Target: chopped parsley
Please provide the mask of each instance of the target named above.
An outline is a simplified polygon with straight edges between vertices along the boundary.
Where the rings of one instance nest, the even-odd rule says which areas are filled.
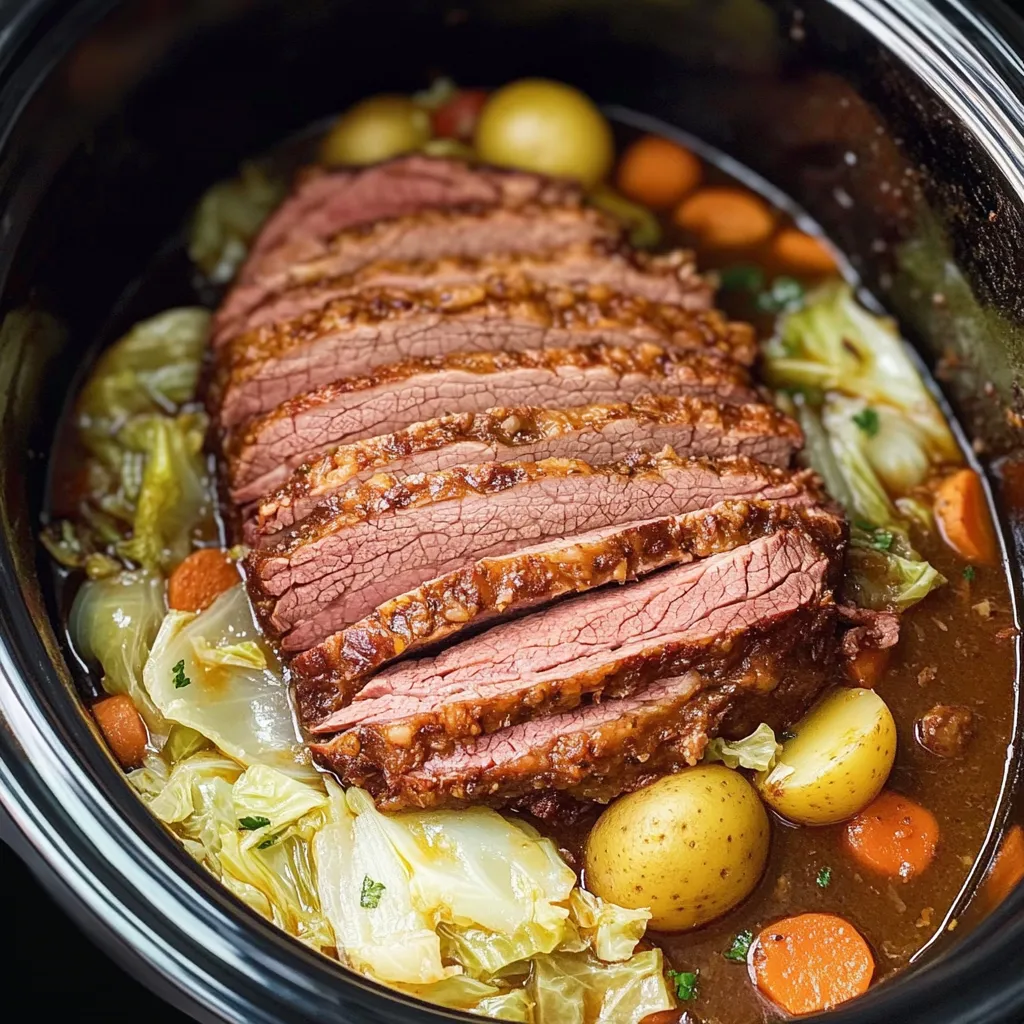
[[[796,738],[797,734],[788,729],[784,730],[780,733],[780,738],[784,741],[792,740]]]
[[[803,286],[794,278],[786,276],[781,276],[774,279],[766,290],[761,292],[757,299],[757,305],[760,310],[770,313],[779,313],[798,308],[802,305],[805,294]]]
[[[183,688],[191,684],[191,679],[184,674],[185,664],[184,659],[177,662],[173,667],[173,682],[176,689]]]
[[[696,998],[698,989],[699,971],[687,972],[678,972],[670,969],[667,974],[675,986],[677,998],[683,1001],[690,1001]]]
[[[880,427],[880,419],[877,411],[869,406],[852,417],[853,422],[869,437],[875,437],[879,433]]]
[[[968,565],[963,568],[962,573],[963,579],[969,582],[973,582],[976,577],[976,571],[975,567],[971,565]]]
[[[750,264],[740,264],[723,269],[719,275],[720,287],[724,290],[739,290],[753,292],[760,292],[764,285],[764,274],[760,267]]]
[[[816,883],[818,887],[823,889],[828,888],[831,883],[832,874],[832,870],[830,866],[823,866],[819,871],[816,877]]]
[[[276,844],[280,837],[280,833],[269,837],[258,845],[257,849],[262,850],[269,848]]]
[[[267,827],[271,824],[270,819],[266,817],[253,815],[255,816],[247,816],[239,819],[239,829],[245,831],[253,831]]]
[[[753,934],[750,930],[746,930],[736,935],[730,947],[723,954],[724,958],[731,961],[740,962],[746,962],[751,945],[753,941]]]
[[[372,879],[369,875],[365,875],[362,883],[360,895],[360,907],[367,909],[376,909],[385,890],[385,885]]]
[[[868,542],[871,547],[880,551],[890,551],[894,540],[894,534],[890,531],[879,528],[874,530]]]

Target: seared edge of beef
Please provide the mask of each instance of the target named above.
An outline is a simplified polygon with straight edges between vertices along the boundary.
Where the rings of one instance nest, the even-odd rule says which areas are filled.
[[[598,285],[579,290],[541,287],[520,279],[490,280],[476,284],[414,292],[370,288],[350,298],[334,300],[320,309],[237,336],[220,349],[207,398],[211,413],[224,429],[267,411],[297,394],[334,379],[347,363],[361,373],[400,359],[439,355],[447,351],[572,347],[575,341],[633,345],[648,342],[672,348],[718,352],[746,366],[754,361],[758,347],[751,326],[727,320],[718,310],[691,310],[617,293]]]
[[[622,583],[664,566],[690,561],[729,550],[813,518],[816,512],[801,512],[783,504],[729,500],[699,511],[598,530],[493,558],[486,558],[430,581],[377,607],[370,615],[296,657],[290,664],[300,716],[306,727],[317,733],[318,723],[350,702],[369,676],[393,660],[502,615],[509,615],[570,593],[579,593],[614,582]]]
[[[597,343],[570,349],[531,350],[520,352],[456,353],[425,359],[409,360],[376,370],[372,374],[341,379],[298,396],[229,433],[224,450],[226,481],[233,501],[252,502],[282,483],[296,467],[335,445],[378,434],[423,419],[423,405],[443,405],[447,411],[461,411],[463,401],[484,399],[483,408],[501,404],[501,397],[517,380],[529,399],[541,388],[553,399],[563,394],[584,399],[599,384],[615,398],[631,398],[646,392],[689,394],[731,404],[757,403],[758,394],[744,368],[711,353],[670,351],[652,344],[631,348]],[[387,407],[369,424],[361,418],[377,395]]]
[[[760,644],[773,645],[781,624],[802,608],[812,608],[835,619],[831,591],[842,542],[843,523],[823,511],[801,529],[788,528],[728,552],[666,570],[627,587],[574,598],[523,619],[498,626],[433,658],[399,664],[374,677],[351,705],[322,722],[320,728],[344,730],[329,743],[334,764],[352,763],[342,776],[353,782],[356,765],[367,764],[391,776],[412,770],[431,756],[452,754],[465,740],[544,714],[574,708],[582,702],[629,696],[658,679],[696,669],[710,675],[732,670]],[[764,683],[772,685],[763,658]]]
[[[601,285],[653,301],[679,305],[691,309],[706,309],[712,305],[712,287],[696,270],[691,251],[677,250],[662,254],[647,254],[597,240],[575,243],[555,251],[531,252],[501,252],[487,256],[453,255],[407,260],[382,259],[346,274],[317,278],[271,293],[248,313],[219,321],[212,343],[219,345],[235,335],[322,308],[332,300],[349,297],[366,288],[413,290],[465,285],[495,277],[519,277],[542,284],[568,287]]]
[[[727,406],[687,396],[642,395],[630,402],[594,404],[557,409],[529,406],[501,407],[447,416],[413,424],[403,430],[373,437],[334,449],[295,472],[286,486],[261,502],[247,540],[277,535],[306,517],[321,500],[357,484],[379,471],[398,472],[432,471],[468,459],[443,460],[443,449],[459,452],[472,444],[492,452],[482,458],[517,457],[516,450],[564,438],[567,445],[582,431],[595,432],[636,422],[638,443],[644,430],[660,427],[689,428],[691,435],[675,451],[696,454],[746,454],[772,465],[786,465],[802,443],[802,433],[794,420],[767,404]],[[693,450],[692,444],[702,444],[705,435],[721,442],[713,451]],[[619,442],[632,444],[631,434]],[[654,440],[665,435],[652,433]]]

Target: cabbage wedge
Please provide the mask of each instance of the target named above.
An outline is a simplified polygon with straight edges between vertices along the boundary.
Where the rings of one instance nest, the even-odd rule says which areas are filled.
[[[244,587],[240,584],[221,594],[209,608],[199,614],[171,611],[164,617],[142,676],[150,699],[167,719],[193,729],[242,765],[265,764],[306,780],[316,778],[296,722],[280,663],[258,629]],[[224,652],[224,657],[211,657],[211,650]],[[259,650],[262,661],[256,658],[250,645]]]

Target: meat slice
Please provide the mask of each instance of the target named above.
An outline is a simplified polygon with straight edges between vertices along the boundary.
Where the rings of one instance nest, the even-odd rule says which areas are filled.
[[[272,293],[245,315],[219,318],[214,342],[217,346],[235,335],[270,324],[292,319],[368,288],[385,288],[412,291],[463,286],[496,277],[517,277],[547,285],[578,287],[590,285],[604,286],[621,293],[692,309],[708,309],[712,303],[712,288],[696,271],[691,253],[680,250],[654,256],[601,242],[579,243],[559,250],[536,253],[504,253],[482,257],[450,256],[401,262],[390,258],[364,266],[351,273],[314,280]]]
[[[766,502],[726,501],[709,509],[606,528],[477,561],[428,582],[377,607],[365,618],[299,655],[290,663],[300,716],[306,727],[317,733],[321,721],[348,704],[370,675],[400,656],[405,656],[499,617],[512,615],[570,593],[579,593],[614,582],[622,583],[663,567],[709,557],[801,523],[815,513]]]
[[[297,471],[286,486],[260,503],[255,519],[246,525],[246,543],[266,546],[313,511],[317,504],[384,471],[393,474],[432,472],[458,465],[512,459],[541,459],[553,457],[580,457],[594,464],[620,460],[632,451],[658,452],[667,444],[680,454],[713,456],[746,455],[770,465],[787,466],[803,441],[796,422],[767,404],[728,406],[696,398],[655,395],[638,397],[631,403],[597,404],[559,409],[525,406],[491,408],[479,413],[462,413],[417,423],[402,430],[338,447]]]
[[[545,715],[643,694],[652,683],[699,671],[707,684],[746,668],[751,690],[769,689],[777,683],[780,635],[797,645],[823,631],[811,625],[819,616],[827,620],[827,634],[833,634],[835,616],[831,593],[841,555],[841,522],[824,514],[813,529],[785,529],[732,551],[658,573],[630,585],[574,598],[528,617],[499,625],[432,658],[396,665],[370,680],[350,706],[334,714],[320,726],[346,730],[325,744],[311,747],[316,759],[346,780],[376,789],[422,767],[432,772],[438,758],[455,758],[454,781],[465,780],[466,765],[459,750],[474,739],[535,719],[527,735],[545,736]],[[475,766],[487,769],[496,751],[492,747]],[[802,620],[799,628],[783,630],[797,616]],[[470,745],[470,761],[481,741]]]
[[[231,500],[245,506],[282,486],[294,469],[336,446],[397,430],[414,422],[451,413],[477,412],[500,405],[570,406],[575,404],[628,401],[647,394],[687,395],[728,404],[749,404],[759,399],[744,369],[713,355],[693,352],[674,353],[653,345],[627,349],[611,345],[593,345],[575,349],[502,353],[462,353],[393,365],[368,376],[343,379],[292,400],[234,433],[226,445],[226,474]]]
[[[805,471],[795,473],[765,466],[745,458],[716,460],[684,458],[668,450],[658,455],[638,454],[623,462],[595,467],[579,459],[550,459],[531,463],[516,461],[456,467],[434,473],[399,478],[384,474],[320,506],[291,539],[271,551],[253,550],[247,559],[249,587],[266,630],[281,637],[284,650],[301,651],[362,618],[380,603],[479,558],[504,554],[519,548],[604,527],[709,507],[729,498],[810,503],[818,498],[816,478]]]
[[[326,241],[304,239],[284,244],[258,258],[257,264],[234,286],[215,318],[213,336],[219,345],[239,331],[247,315],[255,308],[290,288],[358,272],[361,268],[383,260],[405,262],[455,256],[478,258],[499,254],[552,252],[576,244],[601,244],[614,247],[622,243],[622,225],[607,215],[573,201],[554,206],[534,203],[519,207],[430,209],[341,231]]]
[[[210,409],[224,430],[269,411],[292,397],[346,376],[356,376],[402,360],[433,357],[454,352],[541,350],[597,343],[630,346],[652,343],[675,349],[717,351],[748,366],[756,356],[755,336],[750,325],[730,322],[718,310],[692,311],[619,294],[598,285],[581,290],[547,288],[519,280],[492,280],[478,284],[427,291],[367,290],[291,320],[240,335],[221,348],[211,390]]]

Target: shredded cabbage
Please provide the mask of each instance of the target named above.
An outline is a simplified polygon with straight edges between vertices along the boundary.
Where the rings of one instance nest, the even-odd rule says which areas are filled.
[[[150,697],[166,718],[196,730],[241,764],[265,764],[304,778],[316,777],[297,726],[279,661],[260,633],[241,583],[220,595],[210,607],[199,614],[172,611],[164,618],[142,677]],[[262,653],[262,667],[257,667],[251,644]],[[227,651],[225,657],[211,656],[211,651]],[[176,678],[189,681],[183,686]]]
[[[87,662],[98,662],[102,670],[102,685],[109,694],[127,694],[139,710],[154,740],[168,735],[169,725],[147,693],[143,683],[143,672],[166,610],[163,579],[158,575],[144,571],[120,573],[106,578],[86,581],[78,590],[70,612],[68,628],[72,643],[79,656]]]
[[[710,762],[723,762],[727,767],[735,769],[740,767],[761,771],[768,771],[773,767],[782,748],[770,726],[762,722],[751,734],[738,740],[730,741],[717,737],[709,741],[703,759]]]

